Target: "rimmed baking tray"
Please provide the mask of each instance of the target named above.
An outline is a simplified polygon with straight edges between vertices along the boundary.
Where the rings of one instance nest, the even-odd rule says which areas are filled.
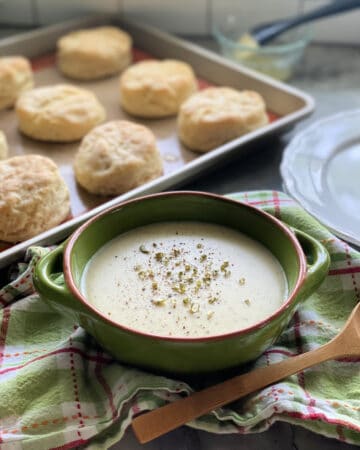
[[[0,41],[0,55],[24,55],[32,60],[35,71],[35,82],[37,86],[62,82],[67,82],[85,87],[95,92],[108,111],[107,119],[125,118],[149,126],[155,133],[164,163],[164,175],[157,179],[112,199],[90,195],[77,186],[72,172],[72,160],[78,144],[56,144],[35,142],[21,135],[17,130],[16,116],[12,110],[0,112],[0,129],[4,129],[8,137],[11,155],[29,153],[39,153],[53,158],[70,188],[73,216],[67,221],[33,238],[7,248],[3,246],[0,256],[0,268],[19,258],[26,248],[32,245],[49,245],[60,241],[65,238],[80,224],[92,216],[109,207],[128,199],[163,190],[179,184],[210,167],[220,160],[242,152],[246,144],[264,136],[285,131],[314,110],[314,101],[310,96],[296,89],[236,64],[200,47],[150,27],[108,16],[93,16],[82,19],[70,21],[44,28]],[[118,99],[118,77],[92,82],[76,82],[66,79],[56,70],[54,54],[57,39],[72,30],[97,26],[106,24],[120,26],[131,34],[134,42],[134,61],[149,58],[174,58],[188,62],[193,68],[198,78],[200,89],[209,85],[225,85],[240,89],[250,89],[259,92],[265,99],[271,120],[268,125],[245,135],[205,154],[194,153],[184,148],[179,142],[176,135],[176,118],[157,120],[140,120],[132,118],[121,111]]]

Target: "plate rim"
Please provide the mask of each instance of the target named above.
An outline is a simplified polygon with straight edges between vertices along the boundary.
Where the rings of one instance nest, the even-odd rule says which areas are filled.
[[[286,147],[284,150],[280,166],[280,172],[283,183],[284,191],[297,201],[301,206],[317,220],[334,234],[340,238],[350,243],[360,247],[360,237],[357,238],[354,234],[344,231],[342,227],[338,227],[326,218],[314,211],[310,201],[309,203],[307,198],[299,194],[293,182],[294,177],[289,167],[290,159],[294,151],[293,149],[298,147],[302,140],[316,129],[333,122],[335,120],[347,118],[353,116],[360,116],[360,108],[345,110],[317,120],[296,134]],[[359,138],[360,136],[360,129],[359,131]]]

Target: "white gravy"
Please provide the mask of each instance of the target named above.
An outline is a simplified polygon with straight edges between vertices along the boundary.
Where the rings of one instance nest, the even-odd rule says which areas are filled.
[[[163,336],[184,337],[198,337],[232,332],[252,325],[267,317],[280,307],[287,296],[287,284],[284,272],[276,258],[261,244],[239,232],[219,225],[185,221],[153,224],[134,229],[113,239],[96,252],[86,266],[82,280],[81,290],[90,303],[114,321],[122,325],[140,331]]]

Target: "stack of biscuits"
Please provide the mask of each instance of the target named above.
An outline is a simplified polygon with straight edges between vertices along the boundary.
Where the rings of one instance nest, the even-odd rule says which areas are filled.
[[[34,88],[33,72],[29,61],[22,57],[0,57],[0,109],[15,108],[19,131],[28,138],[51,143],[67,143],[82,140],[74,157],[73,168],[77,183],[93,195],[114,196],[124,193],[158,177],[163,173],[163,164],[155,136],[151,129],[140,122],[177,116],[178,137],[187,148],[199,152],[208,152],[225,143],[266,124],[268,120],[265,103],[260,95],[251,91],[239,91],[226,87],[214,87],[199,91],[196,77],[190,65],[178,60],[146,60],[132,64],[132,40],[128,33],[115,27],[106,26],[72,32],[59,39],[57,46],[57,67],[64,76],[79,83],[99,80],[121,74],[119,84],[120,106],[130,119],[105,122],[107,113],[99,98],[89,89],[66,82],[59,84]],[[8,158],[8,145],[5,135],[0,130],[0,240],[13,243],[30,238],[58,225],[71,214],[69,190],[52,158],[31,154]]]

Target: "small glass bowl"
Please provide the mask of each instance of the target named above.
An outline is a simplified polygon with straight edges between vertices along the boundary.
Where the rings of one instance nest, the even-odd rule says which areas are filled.
[[[251,38],[250,41],[248,35],[244,34],[234,29],[233,24],[226,23],[221,26],[217,25],[213,25],[212,29],[213,35],[220,47],[222,54],[226,57],[252,69],[264,73],[282,81],[287,80],[292,76],[295,68],[301,59],[306,48],[312,38],[312,30],[308,25],[300,27],[284,33],[274,40],[269,44],[262,46],[254,46]]]

